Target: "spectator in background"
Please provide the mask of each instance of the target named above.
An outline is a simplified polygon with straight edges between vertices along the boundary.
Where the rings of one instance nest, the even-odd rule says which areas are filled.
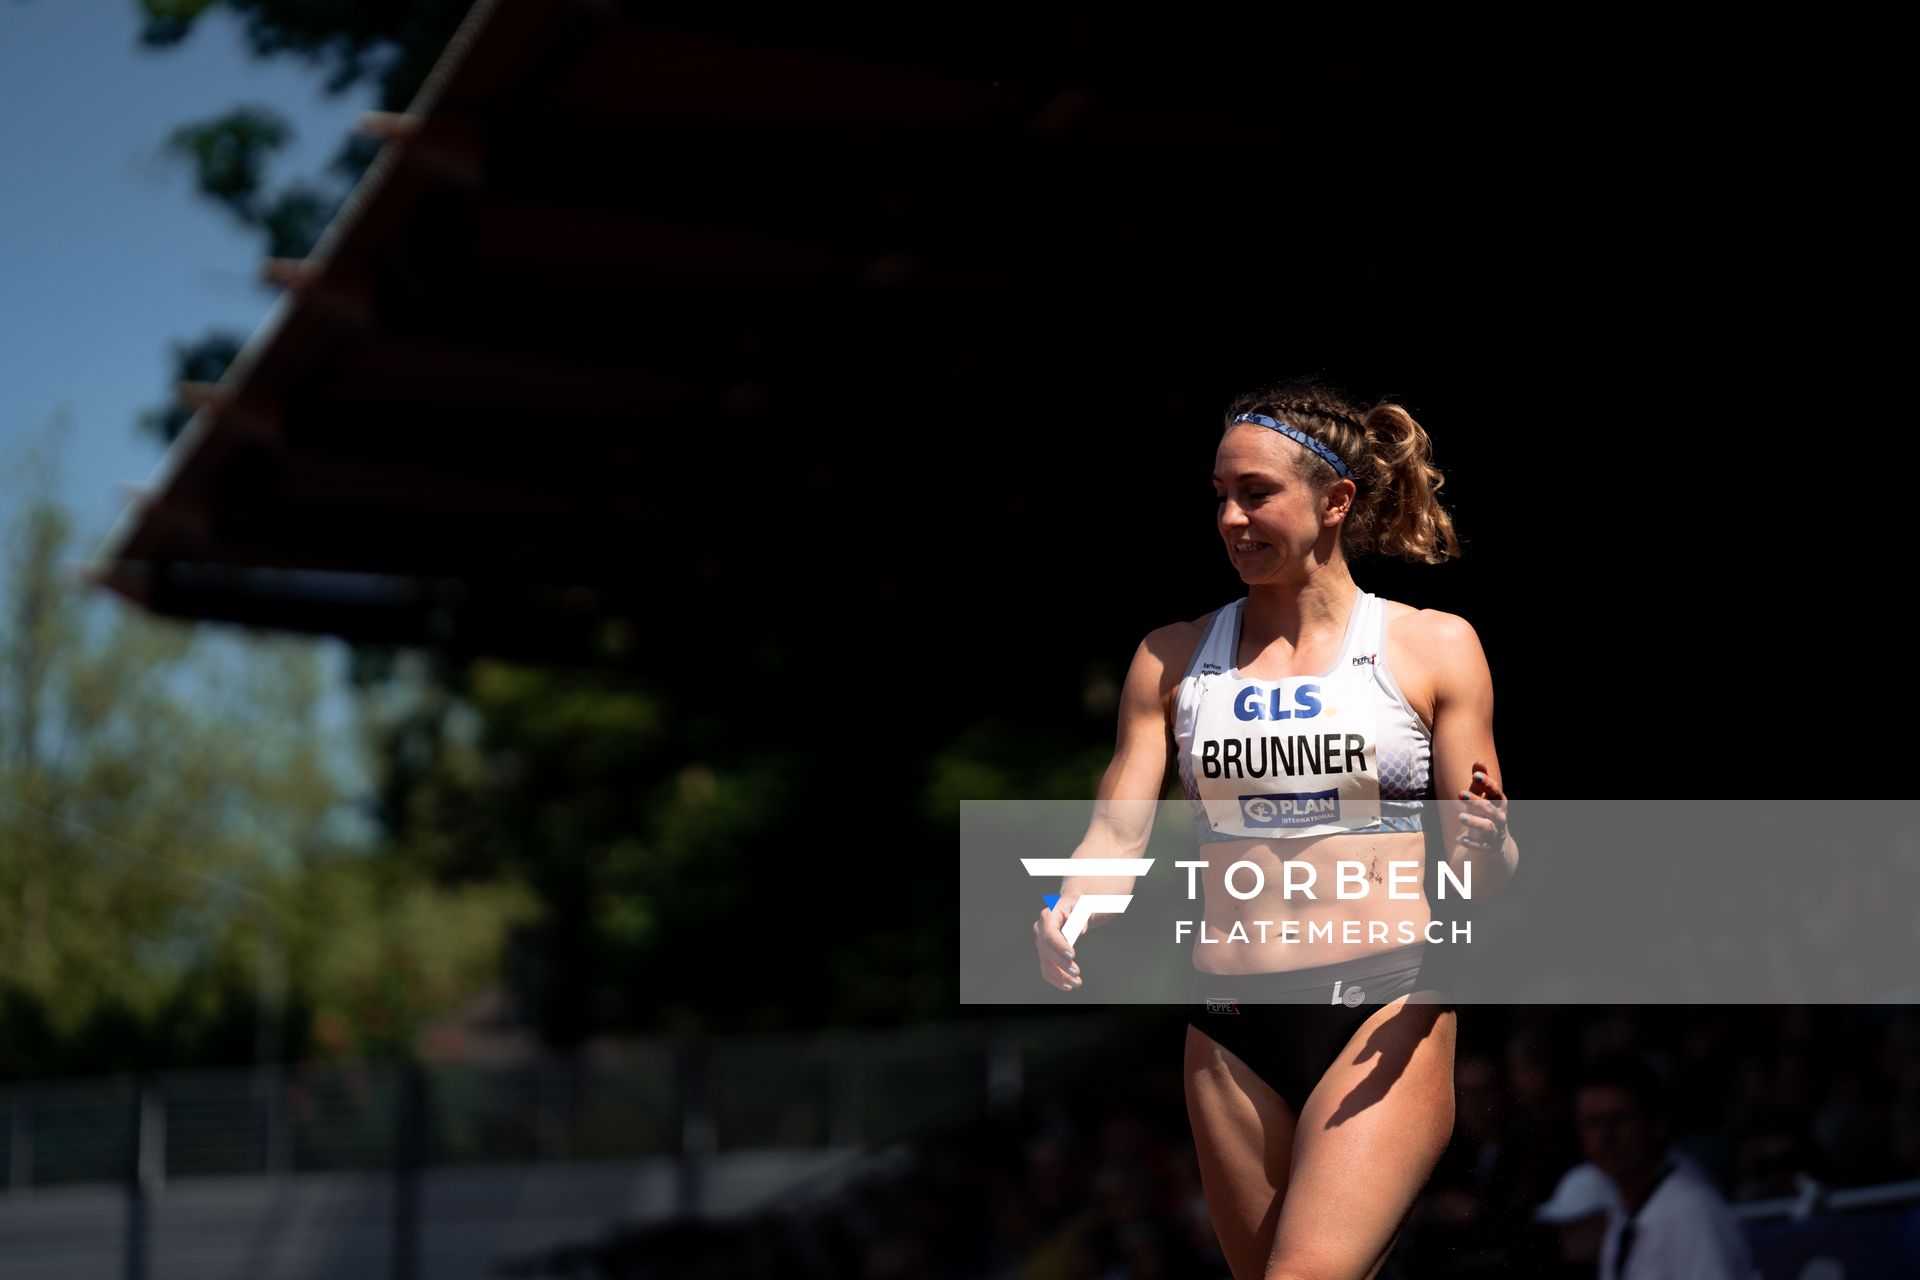
[[[1561,1043],[1557,1043],[1545,1024],[1516,1029],[1507,1041],[1504,1056],[1506,1086],[1512,1118],[1510,1126],[1512,1152],[1508,1210],[1511,1219],[1524,1219],[1554,1190],[1563,1173],[1580,1158],[1572,1121],[1570,1079],[1573,1063],[1563,1060]]]
[[[1610,1221],[1621,1211],[1620,1195],[1612,1179],[1591,1162],[1582,1162],[1565,1172],[1549,1199],[1533,1211],[1533,1221],[1551,1230],[1554,1238],[1551,1255],[1558,1267],[1549,1271],[1554,1276],[1593,1278]]]
[[[1914,1090],[1902,1096],[1894,1107],[1891,1140],[1894,1164],[1893,1168],[1896,1176],[1920,1176],[1920,1090]]]
[[[1689,1163],[1678,1159],[1668,1144],[1669,1126],[1664,1086],[1645,1063],[1632,1056],[1609,1055],[1595,1059],[1582,1076],[1576,1097],[1575,1120],[1587,1159],[1611,1180],[1621,1200],[1611,1208],[1601,1248],[1599,1280],[1751,1280],[1753,1268],[1744,1237],[1720,1193]]]
[[[1423,1269],[1418,1274],[1427,1274],[1448,1259],[1456,1266],[1481,1264],[1482,1256],[1499,1247],[1508,1231],[1501,1212],[1511,1181],[1511,1119],[1498,1063],[1485,1052],[1469,1052],[1458,1060],[1455,1072],[1455,1132],[1413,1212]]]
[[[1804,1121],[1784,1107],[1772,1107],[1755,1114],[1742,1129],[1736,1149],[1733,1194],[1739,1201],[1796,1196],[1810,1164],[1808,1147],[1803,1137]]]

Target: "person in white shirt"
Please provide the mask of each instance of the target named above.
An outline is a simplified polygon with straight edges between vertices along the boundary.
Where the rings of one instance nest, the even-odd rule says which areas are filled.
[[[1588,1160],[1570,1168],[1561,1178],[1549,1199],[1532,1210],[1532,1220],[1552,1228],[1558,1259],[1565,1274],[1578,1273],[1592,1280],[1600,1254],[1600,1249],[1613,1214],[1621,1199],[1613,1181]]]
[[[1582,1075],[1574,1111],[1581,1143],[1588,1160],[1611,1180],[1620,1198],[1610,1208],[1600,1256],[1599,1280],[1751,1280],[1755,1273],[1746,1241],[1724,1199],[1704,1175],[1668,1147],[1668,1119],[1661,1081],[1643,1061],[1624,1054],[1595,1060]]]

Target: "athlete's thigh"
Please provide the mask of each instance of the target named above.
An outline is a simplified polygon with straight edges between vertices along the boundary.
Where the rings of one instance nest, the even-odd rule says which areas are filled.
[[[1295,1136],[1295,1116],[1285,1101],[1240,1058],[1194,1027],[1187,1027],[1184,1069],[1186,1098],[1209,1215],[1235,1280],[1258,1280],[1270,1251],[1282,1197],[1287,1187]]]
[[[1308,1276],[1320,1280],[1360,1280],[1375,1273],[1450,1138],[1454,1117],[1453,1067],[1456,1017],[1450,1004],[1404,997],[1377,1010],[1355,1033],[1306,1101],[1297,1127],[1288,1190],[1276,1230],[1268,1276]]]

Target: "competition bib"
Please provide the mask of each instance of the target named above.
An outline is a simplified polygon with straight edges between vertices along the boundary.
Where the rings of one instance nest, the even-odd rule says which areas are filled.
[[[1369,675],[1295,676],[1277,680],[1237,679],[1218,673],[1201,676],[1185,775],[1190,797],[1215,836],[1248,838],[1323,835],[1378,826],[1381,814],[1374,701],[1369,695]]]

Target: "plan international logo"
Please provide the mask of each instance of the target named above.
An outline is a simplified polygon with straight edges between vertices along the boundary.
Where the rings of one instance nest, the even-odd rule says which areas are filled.
[[[1313,792],[1248,795],[1241,797],[1242,820],[1246,826],[1281,828],[1307,826],[1340,821],[1339,792],[1336,788]]]

